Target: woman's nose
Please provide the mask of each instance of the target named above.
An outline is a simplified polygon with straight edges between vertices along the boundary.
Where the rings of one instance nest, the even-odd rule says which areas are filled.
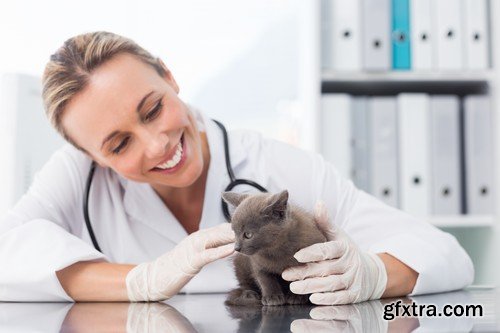
[[[145,152],[148,158],[156,158],[164,156],[166,152],[169,140],[168,135],[161,133],[163,134],[154,135],[148,134],[144,140]]]

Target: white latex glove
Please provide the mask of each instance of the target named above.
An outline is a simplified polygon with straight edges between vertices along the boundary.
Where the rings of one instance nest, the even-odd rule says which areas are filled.
[[[199,230],[191,234],[180,242],[174,249],[166,253],[152,262],[143,263],[135,267],[127,274],[126,282],[129,301],[159,301],[168,299],[179,292],[181,288],[191,280],[205,265],[214,261],[228,256],[234,252],[234,247],[235,235],[229,223],[224,223],[211,228]]]
[[[380,298],[385,290],[387,281],[387,274],[383,262],[377,255],[361,251],[353,241],[339,228],[328,221],[327,210],[323,204],[319,203],[315,210],[315,220],[318,226],[324,233],[328,242],[314,244],[298,251],[294,256],[298,262],[306,264],[289,268],[283,271],[282,278],[288,281],[295,281],[290,284],[290,290],[297,294],[311,294],[310,299],[311,303],[324,305],[347,304]]]

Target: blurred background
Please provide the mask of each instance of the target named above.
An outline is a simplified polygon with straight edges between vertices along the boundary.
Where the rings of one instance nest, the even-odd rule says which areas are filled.
[[[104,30],[127,36],[163,60],[173,73],[180,87],[181,98],[232,129],[252,129],[274,138],[322,154],[359,187],[389,204],[414,214],[455,235],[471,256],[476,266],[476,284],[494,285],[499,274],[498,255],[500,242],[498,200],[495,194],[500,183],[496,166],[500,165],[497,129],[499,125],[498,104],[500,71],[497,64],[500,29],[495,19],[500,12],[497,0],[238,0],[186,1],[121,0],[74,2],[58,0],[0,1],[0,79],[0,215],[13,205],[28,188],[36,172],[63,142],[49,125],[42,108],[40,79],[49,56],[67,39],[81,33]],[[441,152],[454,151],[455,164],[442,164],[440,170],[452,170],[457,188],[444,184],[446,191],[436,185],[434,151],[438,144]],[[472,99],[470,110],[480,110],[484,116],[475,130],[485,135],[467,144],[467,100]],[[441,127],[430,127],[434,105],[454,105],[449,116],[458,125],[453,129],[445,119]],[[452,198],[456,201],[453,209],[440,210],[436,203]],[[472,180],[482,191],[475,202]],[[377,155],[381,148],[387,155]]]
[[[155,55],[161,57],[173,73],[180,85],[182,98],[213,116],[238,126],[258,128],[274,136],[277,121],[297,100],[297,90],[299,59],[299,1],[270,0],[244,1],[217,0],[208,2],[189,0],[180,2],[166,1],[90,1],[80,5],[60,0],[43,1],[2,1],[0,5],[0,31],[4,45],[0,57],[0,71],[24,73],[36,76],[40,76],[49,57],[66,39],[81,33],[99,30],[109,31],[129,37]],[[242,120],[240,114],[250,115]]]

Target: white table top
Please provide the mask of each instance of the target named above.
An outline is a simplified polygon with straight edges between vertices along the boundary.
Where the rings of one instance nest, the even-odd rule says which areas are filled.
[[[495,289],[470,288],[465,290],[448,293],[379,300],[350,305],[321,307],[310,305],[305,306],[249,307],[228,307],[223,304],[227,294],[198,294],[178,295],[162,303],[0,303],[0,332],[188,332],[330,332],[334,331],[353,332],[500,332],[498,301],[499,291]],[[434,305],[437,314],[443,311],[446,304],[454,306],[478,305],[482,307],[482,317],[477,310],[476,316],[426,316]],[[415,316],[403,316],[401,304],[410,312],[413,306],[417,312],[420,305],[431,305]],[[399,301],[400,306],[399,315],[392,320],[384,320],[384,312],[389,319],[391,314],[395,315],[394,308],[389,312],[388,305]]]

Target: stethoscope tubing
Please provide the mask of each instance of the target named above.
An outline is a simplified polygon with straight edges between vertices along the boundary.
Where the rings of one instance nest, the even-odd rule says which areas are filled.
[[[225,160],[227,172],[230,179],[230,183],[226,186],[225,190],[226,192],[230,191],[235,187],[239,185],[248,185],[258,189],[259,191],[264,192],[268,192],[266,188],[255,182],[250,180],[244,179],[236,179],[232,166],[230,159],[229,148],[229,142],[227,132],[223,124],[218,121],[214,119],[213,120],[220,128],[223,134],[224,146],[225,156]],[[227,222],[231,222],[231,218],[228,207],[227,203],[221,198],[221,206],[222,210]]]

